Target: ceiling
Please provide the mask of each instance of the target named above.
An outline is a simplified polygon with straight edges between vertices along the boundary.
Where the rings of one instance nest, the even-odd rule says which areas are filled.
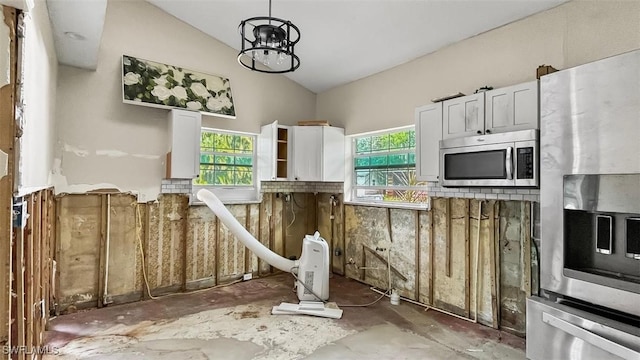
[[[302,62],[299,70],[285,75],[313,92],[318,93],[399,65],[459,41],[558,5],[569,0],[273,0],[272,5],[272,16],[291,21],[300,28],[301,39],[295,49]],[[94,69],[97,61],[97,50],[102,29],[107,0],[47,0],[60,63]],[[268,15],[268,0],[146,0],[168,13],[226,44],[236,49],[240,48],[239,23],[245,18]],[[87,37],[85,41],[74,41],[63,33],[72,31]]]

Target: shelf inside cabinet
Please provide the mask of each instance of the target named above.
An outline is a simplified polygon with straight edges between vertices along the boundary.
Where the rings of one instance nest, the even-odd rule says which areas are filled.
[[[289,129],[285,128],[277,128],[277,136],[276,143],[277,141],[276,161],[277,165],[276,172],[276,178],[288,178],[288,145]]]

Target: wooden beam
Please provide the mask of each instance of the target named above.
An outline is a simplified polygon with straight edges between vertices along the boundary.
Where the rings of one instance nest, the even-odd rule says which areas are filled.
[[[13,345],[10,340],[11,328],[12,327],[10,318],[12,298],[11,294],[12,284],[12,245],[13,233],[12,220],[15,165],[16,156],[15,149],[16,124],[15,119],[15,107],[17,64],[17,38],[16,34],[17,22],[17,13],[15,9],[7,6],[3,6],[4,23],[8,29],[10,41],[9,48],[9,84],[0,87],[0,150],[8,156],[7,169],[8,175],[0,178],[0,344]]]
[[[470,204],[470,199],[465,199],[465,209],[464,222],[465,232],[464,230],[465,238],[465,290],[464,294],[465,302],[465,316],[470,319],[470,277],[471,279],[470,270],[470,213],[471,209]],[[480,224],[478,221],[478,227]]]
[[[496,240],[499,243],[500,238],[496,239],[496,234],[501,233],[495,229],[499,229],[499,216],[496,218],[497,209],[496,211],[497,203],[496,201],[493,206],[489,206],[491,210],[489,214],[489,219],[493,219],[494,223],[494,226],[489,226],[490,234],[489,233],[490,249],[490,268],[491,290],[492,321],[492,328],[499,329],[499,299],[497,294],[500,283],[497,273],[499,265],[496,260],[496,249],[500,249],[500,246],[496,246]]]
[[[531,243],[530,220],[530,214],[529,214],[531,202],[520,202],[520,224],[521,228],[520,230],[522,241],[522,263],[523,269],[522,286],[527,298],[531,296],[532,289],[531,276]]]
[[[33,220],[32,224],[33,244],[33,262],[32,266],[33,272],[33,287],[32,289],[34,301],[31,305],[33,316],[33,323],[31,326],[33,333],[33,341],[32,346],[39,346],[41,343],[41,337],[44,329],[41,328],[42,314],[41,308],[42,294],[42,258],[41,254],[42,248],[42,234],[41,230],[42,224],[42,208],[41,203],[42,199],[41,195],[42,191],[32,194],[33,200]]]
[[[16,309],[15,320],[17,338],[11,339],[11,346],[26,346],[26,334],[25,311],[25,266],[24,262],[25,256],[25,228],[17,228],[15,234],[15,257],[14,262],[15,274]],[[24,359],[24,354],[18,354],[18,359]]]
[[[144,258],[142,260],[142,266],[144,267],[143,280],[143,290],[142,288],[143,295],[142,299],[150,299],[151,290],[149,280],[149,260],[150,256],[149,252],[151,239],[151,209],[152,205],[148,203],[144,205],[144,209],[145,213],[140,217],[144,216],[144,237],[143,248],[141,252],[144,254]],[[146,273],[146,280],[144,278]]]
[[[215,220],[215,255],[214,253],[215,263],[214,269],[215,283],[214,281],[215,286],[219,285],[219,278],[220,270],[219,272],[220,260],[220,236],[221,232],[220,229],[221,223],[220,225],[220,220],[216,215]]]
[[[104,295],[106,270],[107,259],[106,250],[107,224],[107,212],[111,210],[107,208],[107,195],[95,195],[96,196],[100,196],[101,200],[100,204],[101,204],[100,232],[99,253],[99,270],[97,273],[97,277],[96,281],[98,285],[97,293],[97,307],[99,308],[103,307],[105,300],[103,296]],[[86,195],[89,196],[95,196],[93,195]]]
[[[433,207],[428,211],[429,217],[430,234],[429,245],[429,265],[430,267],[428,276],[429,278],[429,305],[432,306],[434,305],[434,281],[435,283],[434,274],[435,269],[434,258],[434,250],[435,248],[434,243],[435,239],[434,218],[434,211]]]
[[[34,335],[33,331],[34,315],[34,263],[34,236],[33,238],[34,217],[29,216],[26,229],[25,250],[24,264],[25,268],[25,307],[24,305],[26,323],[25,326],[25,330],[26,338],[25,345],[29,347],[34,346]],[[27,213],[31,216],[34,212],[34,198],[33,194],[27,197]]]
[[[420,302],[420,268],[421,270],[420,261],[421,238],[420,223],[420,211],[415,209],[415,240],[416,238],[415,245],[415,300]]]
[[[252,254],[245,245],[244,250],[244,272],[245,274],[250,273],[252,273],[251,264],[251,258]],[[246,203],[245,208],[245,230],[246,228],[249,232],[251,228],[251,217],[250,212],[251,214],[250,205]],[[255,234],[258,236],[259,238],[259,234]]]
[[[451,221],[451,198],[446,198],[446,235],[445,256],[445,260],[446,276],[449,277],[451,276],[451,234],[452,230]]]

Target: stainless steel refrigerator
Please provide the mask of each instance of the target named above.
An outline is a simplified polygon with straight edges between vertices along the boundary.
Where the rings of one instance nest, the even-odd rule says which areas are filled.
[[[540,145],[540,293],[527,300],[527,358],[534,360],[571,359],[627,359],[640,360],[640,49],[544,76],[540,80],[540,117],[541,122]]]

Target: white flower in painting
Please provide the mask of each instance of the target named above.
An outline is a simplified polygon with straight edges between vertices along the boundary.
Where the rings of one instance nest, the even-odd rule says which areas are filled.
[[[151,94],[158,98],[161,102],[167,99],[172,95],[172,91],[168,89],[164,86],[158,85],[156,85],[151,92]]]
[[[191,110],[200,110],[202,107],[201,103],[196,101],[190,101],[186,103],[186,107]]]
[[[207,79],[207,88],[210,90],[217,92],[225,88],[222,80],[222,78],[216,76],[212,76],[208,78]]]
[[[172,94],[179,100],[187,99],[187,93],[185,88],[181,86],[176,86],[171,89]]]
[[[203,84],[199,82],[196,82],[191,84],[190,88],[196,96],[206,98],[210,97],[211,95]]]
[[[180,84],[181,84],[184,78],[184,72],[180,71],[176,70],[174,70],[174,74],[173,78]]]
[[[231,103],[229,99],[225,96],[221,97],[213,98],[211,98],[207,101],[206,106],[209,109],[213,111],[219,111],[223,108],[225,107],[229,108],[231,107]]]
[[[129,72],[125,74],[124,79],[124,84],[127,85],[132,85],[137,84],[140,82],[141,76],[142,75],[131,72]]]
[[[155,79],[152,80],[157,84],[157,85],[166,87],[167,84],[166,75],[163,75]]]
[[[130,58],[125,56],[123,59],[123,64],[127,66],[131,65],[131,61]]]

